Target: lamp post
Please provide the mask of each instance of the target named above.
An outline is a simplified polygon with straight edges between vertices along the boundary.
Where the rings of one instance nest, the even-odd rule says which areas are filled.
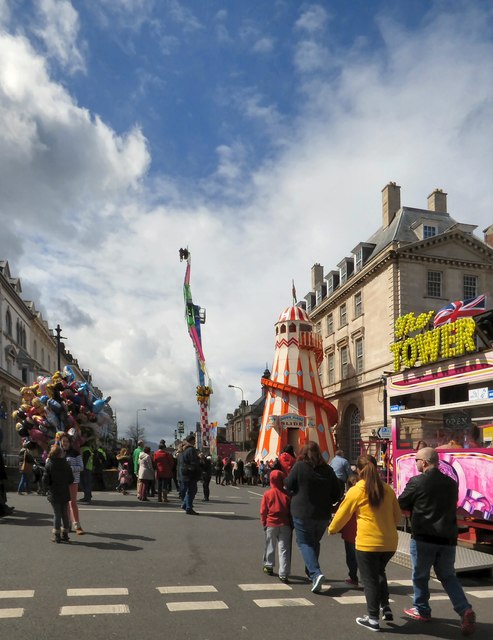
[[[139,436],[139,412],[148,410],[145,408],[141,408],[136,411],[136,432],[137,440],[138,442]],[[135,443],[137,444],[137,442]]]
[[[228,387],[231,388],[239,389],[241,392],[241,417],[242,431],[246,438],[245,427],[244,405],[244,393],[242,388],[238,386],[230,384],[229,383]]]

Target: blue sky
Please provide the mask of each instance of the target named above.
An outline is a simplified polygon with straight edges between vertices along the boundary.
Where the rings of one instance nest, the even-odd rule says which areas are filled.
[[[146,407],[145,420],[153,439],[171,433],[180,418],[193,425],[198,413],[194,398],[196,375],[193,351],[183,319],[182,286],[185,266],[178,261],[178,248],[188,245],[192,253],[192,289],[195,300],[208,309],[203,344],[214,389],[210,418],[222,423],[239,399],[227,384],[241,385],[250,403],[260,394],[260,375],[273,358],[273,324],[289,301],[293,277],[301,298],[310,288],[310,265],[319,261],[328,271],[381,226],[381,189],[390,179],[401,185],[404,205],[426,208],[426,196],[437,186],[449,193],[449,211],[460,221],[478,225],[478,235],[492,220],[493,4],[480,1],[334,1],[330,2],[177,0],[0,0],[0,256],[22,280],[25,296],[34,299],[52,326],[61,323],[68,345],[105,393],[112,395],[122,433],[133,421],[136,408]]]

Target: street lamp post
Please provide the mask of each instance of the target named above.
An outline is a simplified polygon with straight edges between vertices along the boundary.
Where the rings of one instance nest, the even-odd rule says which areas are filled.
[[[139,436],[139,412],[148,410],[145,408],[141,408],[136,411],[136,432],[137,440],[138,442]],[[135,443],[137,444],[137,442]]]
[[[241,415],[242,433],[245,434],[245,438],[246,440],[245,426],[245,422],[244,407],[245,409],[244,400],[244,393],[242,388],[236,385],[229,384],[228,387],[231,388],[239,389],[241,392]],[[234,426],[233,424],[233,428],[234,430]]]

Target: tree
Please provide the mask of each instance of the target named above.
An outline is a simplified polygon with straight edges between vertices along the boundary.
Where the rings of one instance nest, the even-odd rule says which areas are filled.
[[[129,439],[131,439],[134,443],[136,446],[139,440],[144,440],[145,442],[146,437],[146,433],[144,427],[134,425],[129,427],[126,432]]]

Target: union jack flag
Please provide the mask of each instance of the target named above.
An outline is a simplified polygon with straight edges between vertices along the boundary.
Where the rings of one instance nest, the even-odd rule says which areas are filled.
[[[437,327],[447,323],[451,323],[462,317],[472,317],[485,311],[486,303],[486,297],[484,294],[474,298],[462,301],[456,301],[449,304],[438,311],[437,312],[433,321],[434,327]]]

